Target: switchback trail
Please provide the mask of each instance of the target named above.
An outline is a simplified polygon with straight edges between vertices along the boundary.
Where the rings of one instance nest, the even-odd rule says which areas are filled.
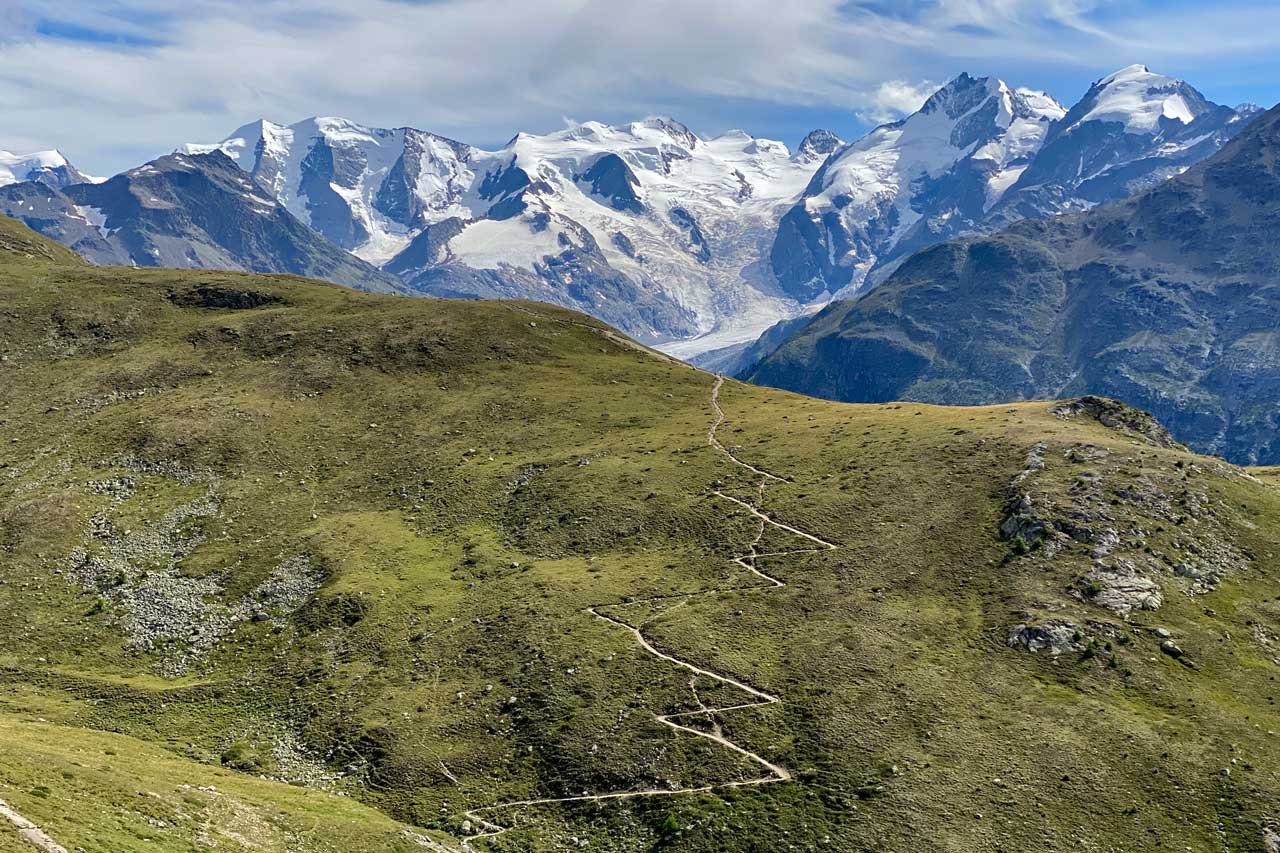
[[[656,648],[641,631],[646,622],[633,625],[601,611],[661,601],[684,601],[731,592],[770,590],[785,587],[785,582],[763,571],[757,564],[761,558],[778,558],[835,549],[835,544],[776,520],[760,508],[766,487],[773,482],[787,482],[785,478],[745,462],[718,440],[717,431],[727,418],[718,398],[725,379],[718,374],[710,394],[714,417],[707,433],[708,444],[734,463],[759,477],[755,502],[747,501],[715,490],[713,494],[748,511],[758,521],[757,532],[744,553],[733,558],[734,562],[764,582],[754,585],[714,588],[695,593],[656,596],[623,603],[603,603],[586,608],[585,613],[627,631],[644,652],[691,672],[689,686],[699,706],[698,710],[669,714],[655,714],[655,720],[676,731],[707,739],[755,763],[765,772],[760,776],[745,780],[674,789],[640,789],[565,797],[518,800],[470,810],[463,815],[478,830],[463,838],[463,848],[471,850],[470,842],[494,837],[511,829],[481,815],[533,806],[580,802],[621,800],[707,793],[712,791],[789,781],[793,777],[786,768],[725,737],[718,719],[719,714],[777,704],[783,699],[731,676],[716,672]],[[747,701],[725,706],[708,707],[696,691],[696,679],[700,676],[732,687],[752,698]],[[812,542],[813,547],[760,553],[759,546],[769,525]],[[703,719],[711,728],[707,731],[685,723]]]

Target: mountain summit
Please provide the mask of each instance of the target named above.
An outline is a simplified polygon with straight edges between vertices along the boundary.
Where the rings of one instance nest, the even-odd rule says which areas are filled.
[[[874,268],[920,244],[937,241],[942,234],[974,225],[1026,167],[1053,125],[1067,111],[1044,93],[1010,89],[1002,80],[961,75],[931,96],[915,115],[882,127],[840,151],[818,171],[801,201],[784,216],[771,252],[771,265],[782,287],[798,298],[809,300],[858,288]]]
[[[821,169],[799,203],[785,215],[770,254],[772,266],[782,288],[799,297],[846,296],[885,277],[911,253],[955,236],[993,230],[1023,218],[1049,216],[1124,198],[1163,180],[1217,151],[1253,114],[1210,103],[1190,85],[1134,65],[1102,79],[1069,111],[1045,93],[1011,88],[1001,80],[961,75],[937,92],[912,117],[881,127],[839,153]]]
[[[519,133],[503,148],[489,152],[413,128],[379,129],[332,117],[309,119],[288,127],[264,121],[245,126],[217,145],[188,145],[188,154],[220,149],[267,188],[294,215],[339,245],[402,276],[417,292],[444,296],[525,297],[560,303],[599,316],[649,341],[687,338],[727,325],[749,339],[778,317],[799,311],[799,303],[777,292],[759,258],[781,215],[803,189],[822,160],[842,142],[826,130],[810,134],[794,157],[785,145],[737,131],[706,140],[673,118],[656,117],[617,126],[587,121],[547,135]]]
[[[1021,222],[988,238],[948,242],[911,257],[887,280],[856,299],[834,303],[779,347],[750,374],[755,382],[848,401],[914,400],[964,405],[1088,394],[1110,396],[1156,413],[1180,441],[1241,463],[1280,464],[1280,199],[1280,111],[1278,107],[1255,119],[1213,157],[1130,199],[1074,215]],[[1227,115],[1162,86],[1158,94],[1166,99],[1158,115],[1137,125],[1141,135],[1180,134],[1211,116],[1218,122]],[[1098,125],[1089,135],[1113,131]]]
[[[73,184],[87,182],[91,180],[72,165],[61,152],[53,150],[24,155],[0,151],[0,187],[27,181],[37,181],[55,188],[61,188]]]

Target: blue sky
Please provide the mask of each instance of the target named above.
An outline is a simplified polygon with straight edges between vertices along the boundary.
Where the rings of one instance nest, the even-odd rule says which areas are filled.
[[[964,70],[1047,91],[1069,106],[1099,77],[1135,61],[1189,81],[1214,101],[1231,104],[1247,100],[1270,106],[1280,99],[1280,3],[1241,0],[891,0],[330,0],[0,0],[0,99],[6,121],[0,131],[0,148],[19,151],[59,147],[87,172],[111,174],[191,141],[214,141],[259,116],[287,123],[314,114],[340,115],[373,125],[413,125],[481,145],[498,145],[519,130],[543,133],[575,120],[625,121],[653,114],[672,115],[705,135],[735,127],[795,144],[812,127],[829,127],[847,138],[917,107],[932,88]]]

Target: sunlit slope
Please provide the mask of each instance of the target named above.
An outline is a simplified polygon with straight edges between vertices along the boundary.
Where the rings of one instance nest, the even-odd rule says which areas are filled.
[[[368,830],[368,849],[389,849],[424,832],[454,850],[743,850],[1204,849],[1261,850],[1277,798],[1274,694],[1280,492],[1238,469],[1182,451],[1139,414],[1098,403],[953,409],[917,405],[845,406],[727,382],[717,396],[725,417],[710,442],[715,378],[653,355],[584,317],[542,305],[395,299],[280,277],[73,267],[28,251],[0,259],[0,794],[68,849],[127,850],[107,832],[143,831],[126,776],[181,812],[180,784],[214,785],[276,828],[254,834],[203,804],[192,820],[247,837],[250,849],[362,849],[319,832],[286,841],[314,808]],[[143,849],[204,849],[176,826]],[[671,794],[511,806],[523,801],[664,790]],[[259,776],[347,796],[338,803],[282,787]],[[117,761],[104,754],[112,737],[142,744]],[[78,799],[94,805],[81,820],[57,813]],[[787,777],[749,785],[767,775],[760,758]],[[18,838],[0,823],[0,846]]]

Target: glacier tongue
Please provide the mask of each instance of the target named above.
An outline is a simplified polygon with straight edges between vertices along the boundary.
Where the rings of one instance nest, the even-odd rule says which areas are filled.
[[[244,126],[218,145],[186,147],[191,153],[220,149],[263,184],[289,211],[339,246],[396,274],[418,293],[454,296],[526,296],[584,310],[683,356],[741,342],[760,330],[879,281],[914,252],[947,239],[992,230],[1021,218],[1053,215],[1123,198],[1215,152],[1253,113],[1210,104],[1192,86],[1132,65],[1100,80],[1069,111],[1047,94],[963,73],[933,94],[918,112],[846,144],[829,131],[813,131],[793,153],[786,145],[735,130],[707,139],[671,118],[657,117],[620,125],[584,121],[545,135],[521,133],[497,150],[485,150],[414,128],[377,129],[334,117],[317,117],[286,126],[263,120]]]

